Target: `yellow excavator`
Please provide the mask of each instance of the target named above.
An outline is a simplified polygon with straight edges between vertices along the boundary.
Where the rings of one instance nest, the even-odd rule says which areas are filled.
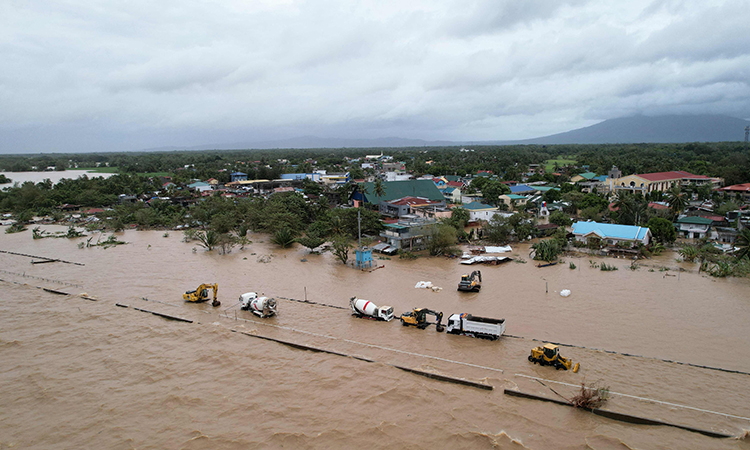
[[[218,288],[218,284],[201,284],[197,289],[192,291],[188,291],[183,294],[183,298],[185,301],[199,303],[209,300],[209,296],[208,291],[210,288],[213,292],[213,300],[211,304],[214,308],[222,304],[217,300]]]
[[[436,326],[436,331],[441,332],[445,330],[445,326],[441,322],[443,317],[443,313],[424,308],[414,308],[413,311],[404,313],[399,317],[403,326],[415,326],[420,329],[424,329],[431,324],[427,320],[427,315],[429,314],[435,316],[436,320],[435,324]]]
[[[570,370],[572,365],[572,360],[559,355],[559,346],[552,344],[545,344],[545,345],[534,348],[528,358],[529,362],[537,363],[543,366],[547,365],[555,367],[556,370]],[[577,373],[581,364],[577,362],[573,368],[573,372]]]

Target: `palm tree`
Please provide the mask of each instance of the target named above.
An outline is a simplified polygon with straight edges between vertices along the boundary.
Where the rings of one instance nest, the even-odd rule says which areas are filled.
[[[683,211],[687,205],[687,201],[685,197],[682,193],[679,186],[675,185],[667,191],[667,202],[672,212],[675,217],[679,215],[679,213]]]
[[[750,257],[750,228],[743,228],[739,233],[736,240],[735,245],[739,249],[735,252],[735,256],[739,259],[746,257]]]
[[[373,192],[377,197],[381,197],[385,196],[386,192],[385,186],[383,184],[382,180],[379,178],[377,178],[374,183]]]

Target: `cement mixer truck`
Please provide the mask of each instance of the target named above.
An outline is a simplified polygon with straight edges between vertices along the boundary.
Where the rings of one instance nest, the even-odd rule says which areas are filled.
[[[378,307],[370,301],[363,299],[359,299],[353,296],[350,300],[350,306],[352,310],[352,315],[361,318],[366,318],[374,320],[389,321],[394,318],[393,308],[390,306],[386,306]]]
[[[246,311],[248,310],[261,318],[271,317],[276,314],[276,303],[275,299],[262,296],[259,297],[256,292],[249,292],[241,295],[239,298],[241,305],[241,309]]]

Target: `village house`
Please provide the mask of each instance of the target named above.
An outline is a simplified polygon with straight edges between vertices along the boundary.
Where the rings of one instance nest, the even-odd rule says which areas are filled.
[[[741,204],[744,203],[750,203],[750,183],[743,183],[745,184],[740,184],[728,186],[718,189],[718,192],[720,192],[725,196],[731,197],[737,202]]]
[[[248,180],[247,179],[247,174],[242,172],[234,172],[230,174],[231,180],[231,182],[242,181]]]
[[[415,251],[422,250],[426,248],[433,230],[438,223],[435,219],[428,219],[418,218],[414,216],[401,218],[397,223],[385,223],[385,230],[380,233],[380,235],[390,247],[400,250],[411,251]]]
[[[685,216],[678,219],[676,223],[678,233],[687,238],[699,239],[707,237],[713,223],[713,219],[696,216]]]
[[[518,209],[522,209],[526,204],[528,200],[528,197],[522,195],[512,194],[505,194],[498,197],[501,204],[507,205],[510,211],[515,211]]]
[[[594,242],[600,242],[611,246],[622,245],[633,247],[639,244],[648,245],[650,241],[651,235],[649,228],[645,227],[626,225],[600,223],[591,221],[583,222],[578,221],[572,225],[572,232],[576,241],[588,244]]]
[[[495,214],[500,214],[504,216],[510,216],[511,214],[500,211],[498,207],[485,204],[477,201],[472,201],[474,202],[466,203],[461,206],[469,212],[471,222],[480,221],[485,221],[489,222]]]
[[[379,210],[380,214],[392,217],[404,217],[402,216],[413,214],[413,208],[419,207],[432,208],[438,208],[445,209],[446,205],[445,201],[440,201],[432,200],[422,197],[407,196],[399,199],[388,201],[382,201],[379,205]]]

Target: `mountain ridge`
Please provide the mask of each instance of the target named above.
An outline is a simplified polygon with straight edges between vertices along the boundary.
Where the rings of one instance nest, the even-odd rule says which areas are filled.
[[[270,140],[198,145],[187,147],[177,147],[173,146],[147,149],[143,151],[208,150],[340,148],[379,148],[496,145],[537,145],[670,143],[744,141],[744,128],[750,125],[750,121],[724,115],[705,115],[671,115],[651,116],[639,115],[605,120],[590,126],[541,137],[518,140],[489,140],[485,141],[465,140],[454,141],[414,139],[391,137],[369,139],[347,138],[326,138],[315,136],[302,136],[276,140]]]

